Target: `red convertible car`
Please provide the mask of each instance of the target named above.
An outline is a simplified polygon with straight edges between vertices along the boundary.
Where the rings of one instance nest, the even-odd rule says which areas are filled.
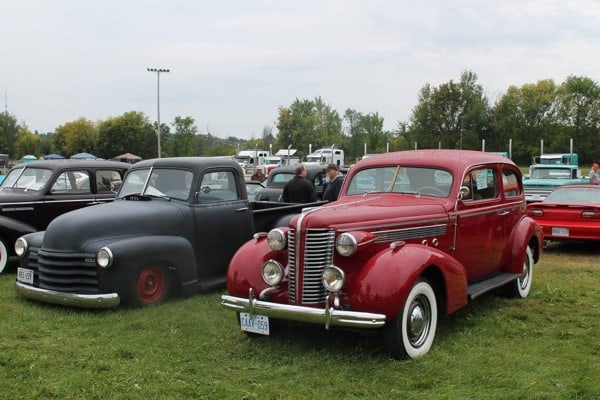
[[[545,241],[553,240],[557,241],[574,240],[600,240],[600,185],[565,185],[554,190],[544,201],[528,204],[527,213],[542,227]]]

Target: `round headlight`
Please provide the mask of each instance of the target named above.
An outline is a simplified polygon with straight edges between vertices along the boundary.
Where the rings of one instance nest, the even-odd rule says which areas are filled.
[[[275,228],[270,231],[267,236],[267,241],[268,245],[271,249],[276,251],[283,250],[286,246],[286,236],[284,232],[280,229]]]
[[[103,268],[107,268],[111,266],[113,262],[113,255],[111,250],[107,247],[102,247],[97,253],[96,258],[96,262],[99,267]]]
[[[20,257],[24,256],[27,252],[28,248],[28,244],[26,240],[21,237],[16,240],[14,248],[15,250],[16,255]]]
[[[335,246],[337,251],[340,255],[345,257],[353,255],[357,249],[357,240],[352,234],[348,233],[343,233],[336,239]]]
[[[344,284],[345,280],[345,276],[343,271],[339,268],[332,265],[325,268],[322,274],[322,282],[324,287],[329,291],[333,292],[337,292],[341,290]]]
[[[269,260],[263,265],[262,270],[262,277],[265,283],[271,286],[274,286],[280,283],[283,278],[284,273],[284,269],[281,264],[274,260]]]

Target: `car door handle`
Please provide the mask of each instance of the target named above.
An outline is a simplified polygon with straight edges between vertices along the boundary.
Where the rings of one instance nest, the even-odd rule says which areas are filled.
[[[246,207],[241,207],[243,208],[239,208],[234,211],[238,212],[243,212],[248,210],[250,208]]]
[[[502,216],[506,215],[510,213],[510,210],[504,210],[499,212],[498,211],[498,215]]]

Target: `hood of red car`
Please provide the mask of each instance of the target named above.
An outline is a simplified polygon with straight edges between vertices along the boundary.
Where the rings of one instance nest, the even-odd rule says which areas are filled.
[[[305,210],[302,214],[292,218],[290,225],[294,228],[301,217],[308,228],[358,229],[370,229],[403,222],[422,221],[424,217],[429,216],[433,218],[447,217],[448,213],[447,209],[451,206],[448,199],[443,199],[426,196],[421,196],[402,194],[369,194],[357,196],[347,196],[333,203],[317,208]]]

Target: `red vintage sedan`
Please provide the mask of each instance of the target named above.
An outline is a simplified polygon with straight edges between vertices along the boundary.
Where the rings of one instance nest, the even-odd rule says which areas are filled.
[[[558,241],[573,240],[600,240],[600,185],[565,185],[554,190],[544,201],[528,204],[527,214],[536,220],[543,230],[545,241],[554,240]]]

